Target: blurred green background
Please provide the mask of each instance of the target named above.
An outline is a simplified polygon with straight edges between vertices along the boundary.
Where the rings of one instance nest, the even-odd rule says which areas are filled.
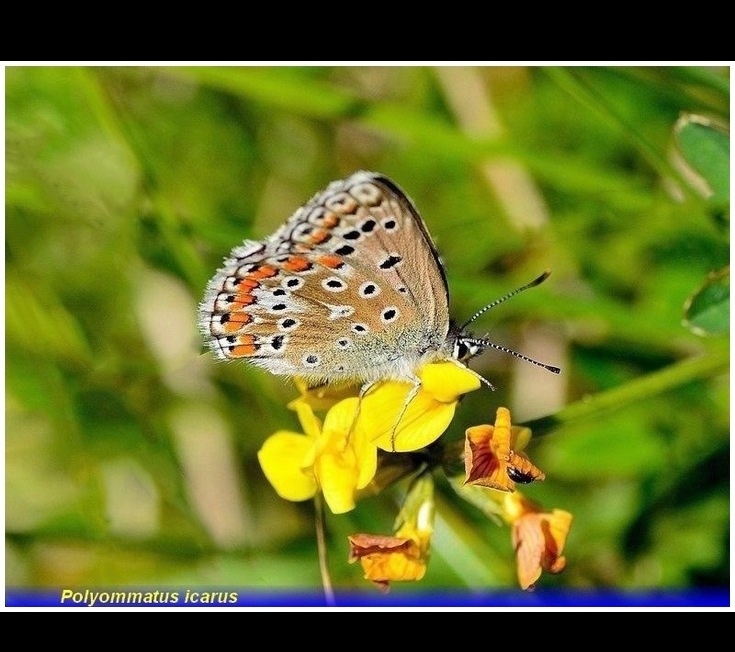
[[[254,456],[266,437],[280,428],[300,429],[286,402],[297,395],[291,384],[245,364],[218,364],[204,351],[197,329],[197,307],[207,281],[236,243],[265,237],[326,183],[363,168],[388,174],[414,199],[444,257],[457,321],[549,267],[551,279],[479,318],[476,332],[564,370],[559,377],[492,350],[471,365],[498,388],[470,394],[444,437],[459,440],[469,425],[492,422],[497,405],[510,406],[516,422],[546,417],[618,388],[606,409],[547,428],[526,450],[547,477],[523,492],[543,505],[574,513],[564,574],[543,576],[538,586],[607,589],[729,587],[729,325],[726,318],[693,331],[683,320],[685,304],[711,274],[729,263],[729,191],[707,167],[717,155],[684,156],[675,128],[682,115],[695,114],[729,128],[729,67],[237,67],[6,67],[6,437],[5,446],[6,586],[154,585],[320,588],[312,503],[286,503],[266,482]],[[436,531],[427,575],[419,584],[393,584],[392,592],[474,588],[517,589],[509,531],[463,500],[439,477]],[[380,597],[348,560],[347,534],[390,531],[406,486],[399,484],[347,514],[327,517],[330,569],[336,587],[362,587]]]

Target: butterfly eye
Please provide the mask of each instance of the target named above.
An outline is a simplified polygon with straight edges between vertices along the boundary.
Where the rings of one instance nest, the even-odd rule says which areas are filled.
[[[468,347],[461,341],[459,340],[454,343],[453,357],[459,361],[463,361],[466,357],[468,353]]]
[[[479,347],[473,343],[469,343],[462,339],[457,339],[454,345],[453,356],[457,361],[463,362],[471,358],[478,353]]]

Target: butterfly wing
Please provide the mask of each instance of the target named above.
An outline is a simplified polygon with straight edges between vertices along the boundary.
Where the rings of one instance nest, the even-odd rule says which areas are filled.
[[[221,359],[245,359],[275,374],[302,376],[320,382],[359,380],[363,382],[386,377],[406,378],[423,359],[440,351],[445,344],[449,327],[447,282],[436,249],[420,215],[404,192],[384,175],[360,171],[346,179],[333,182],[293,214],[284,225],[264,242],[247,242],[233,250],[223,266],[211,280],[200,308],[200,326],[211,349]]]

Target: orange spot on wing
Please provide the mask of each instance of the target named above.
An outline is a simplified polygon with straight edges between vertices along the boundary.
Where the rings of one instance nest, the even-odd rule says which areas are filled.
[[[253,289],[258,288],[260,284],[258,281],[251,278],[246,278],[241,280],[238,284],[238,288],[242,291],[248,289]]]
[[[283,263],[283,267],[290,272],[302,272],[307,270],[311,268],[311,264],[306,258],[298,256],[290,256],[288,260]]]
[[[333,255],[322,255],[318,259],[319,264],[331,269],[337,269],[343,265],[343,260],[339,256]]]
[[[232,347],[229,354],[233,357],[249,357],[255,354],[256,350],[255,346],[238,345]]]
[[[241,292],[236,295],[231,305],[231,310],[239,310],[240,307],[250,305],[254,303],[256,299],[253,295],[248,292]]]
[[[257,350],[257,347],[255,343],[255,335],[244,335],[239,337],[236,344],[230,347],[230,353],[232,357],[246,357],[254,355]]]
[[[250,314],[242,312],[231,314],[229,320],[224,323],[223,327],[225,333],[232,333],[237,331],[251,322],[253,318]]]
[[[327,230],[323,229],[317,229],[312,232],[310,239],[313,244],[321,244],[330,238],[330,234]]]
[[[330,211],[325,214],[321,220],[321,225],[328,229],[332,229],[338,225],[340,221],[339,217],[333,212]]]
[[[249,275],[248,279],[260,280],[275,277],[278,273],[278,269],[271,265],[263,265],[252,271]]]

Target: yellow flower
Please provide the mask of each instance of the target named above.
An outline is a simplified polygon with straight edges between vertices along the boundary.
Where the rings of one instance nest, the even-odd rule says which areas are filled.
[[[526,484],[536,480],[542,480],[546,477],[543,472],[530,462],[527,456],[519,451],[530,440],[530,430],[526,428],[511,426],[510,412],[507,408],[501,407],[497,409],[495,425],[482,425],[470,427],[466,430],[465,449],[465,458],[466,484],[473,484],[508,492],[515,491],[515,483]]]
[[[392,536],[365,534],[349,535],[350,551],[349,562],[360,561],[364,572],[365,579],[372,580],[382,591],[387,591],[390,581],[409,581],[422,579],[426,570],[426,560],[424,552],[416,542],[410,539]]]
[[[433,494],[433,480],[430,474],[425,474],[417,479],[411,487],[397,519],[395,536],[365,534],[361,533],[349,536],[350,550],[349,562],[361,561],[365,579],[372,580],[383,592],[388,590],[390,581],[413,581],[422,579],[426,571],[429,556],[435,509]]]
[[[518,582],[523,590],[532,589],[544,570],[554,574],[564,571],[566,559],[562,554],[573,518],[572,514],[563,510],[555,509],[550,512],[544,512],[541,507],[517,493],[505,495],[504,506],[504,517],[511,525],[511,540],[516,553]]]
[[[453,362],[428,363],[418,371],[417,375],[421,382],[415,389],[411,382],[388,381],[380,383],[368,391],[362,400],[358,419],[370,436],[375,445],[388,452],[407,452],[417,450],[434,442],[449,426],[460,398],[465,393],[478,389],[481,384],[477,376],[466,368]]]
[[[358,398],[348,398],[339,402],[330,409],[325,418],[323,426],[307,401],[296,400],[292,403],[304,430],[304,434],[287,431],[277,431],[266,440],[258,453],[258,459],[266,477],[280,496],[288,500],[300,501],[312,498],[320,488],[332,513],[344,513],[355,508],[355,493],[369,484],[377,470],[377,450],[355,420],[358,404]]]

